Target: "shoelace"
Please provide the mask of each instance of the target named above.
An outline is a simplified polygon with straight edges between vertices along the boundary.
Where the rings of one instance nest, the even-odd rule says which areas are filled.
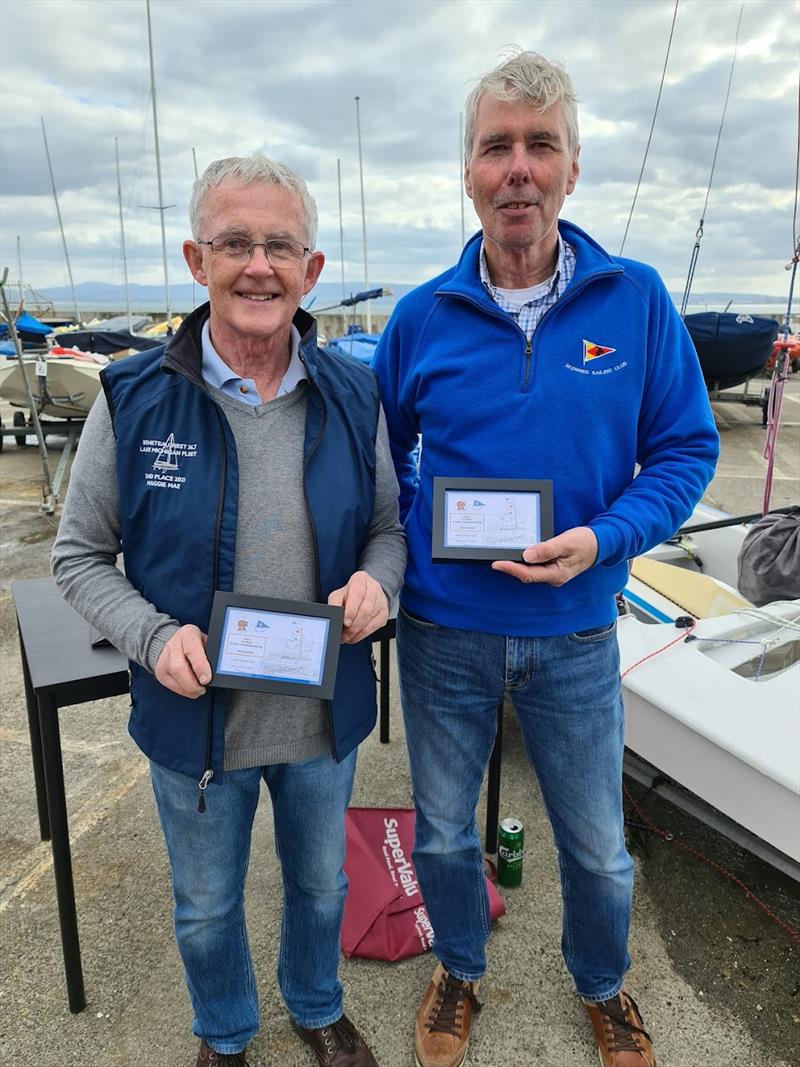
[[[603,1015],[610,1021],[612,1029],[612,1052],[642,1052],[633,1035],[638,1034],[644,1036],[649,1043],[651,1039],[647,1031],[631,1022],[626,1016],[621,996],[611,1000],[597,1003],[597,1007]],[[638,1008],[632,997],[626,995],[629,1004],[640,1018]]]
[[[211,1049],[210,1067],[246,1067],[246,1061],[243,1053],[229,1054],[219,1053]]]
[[[352,1053],[356,1052],[357,1042],[356,1033],[346,1017],[342,1016],[339,1020],[327,1027],[322,1028],[322,1036],[326,1043],[326,1046],[330,1052],[341,1051]]]
[[[429,1018],[430,1024],[429,1029],[431,1033],[437,1032],[449,1034],[457,1037],[462,1019],[463,1003],[466,999],[471,1003],[475,1013],[480,1012],[481,1005],[471,990],[468,984],[446,974],[440,982],[438,989],[438,995]]]

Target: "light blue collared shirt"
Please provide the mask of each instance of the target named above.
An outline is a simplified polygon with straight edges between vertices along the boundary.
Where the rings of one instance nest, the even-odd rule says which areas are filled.
[[[259,406],[262,402],[253,379],[244,379],[236,375],[217,352],[211,342],[209,323],[208,319],[202,329],[202,375],[206,383],[216,388],[226,395],[252,406]],[[291,350],[289,364],[276,393],[276,398],[294,390],[302,380],[307,379],[307,374],[299,354],[300,333],[293,324],[291,330]]]

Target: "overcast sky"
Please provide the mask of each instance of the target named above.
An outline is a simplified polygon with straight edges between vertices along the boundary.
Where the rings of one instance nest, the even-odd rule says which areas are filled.
[[[212,159],[261,151],[300,170],[318,201],[321,223],[318,245],[328,257],[323,279],[334,283],[340,276],[337,156],[342,170],[346,277],[357,285],[364,279],[354,96],[360,96],[371,285],[421,282],[454,262],[461,248],[458,116],[475,79],[499,61],[503,47],[514,43],[565,63],[581,100],[581,178],[562,213],[618,252],[653,114],[675,2],[667,0],[151,0],[164,203],[177,205],[166,212],[171,282],[191,281],[179,249],[188,232],[187,207],[194,175],[192,147],[201,171]],[[130,281],[147,284],[163,280],[157,198],[145,0],[0,0],[2,96],[2,244],[0,262],[17,279],[16,235],[21,236],[24,281],[36,288],[65,284],[67,279],[39,120],[44,117],[75,281],[123,282],[114,151],[118,137]],[[797,0],[746,0],[727,116],[706,218],[694,291],[754,292],[782,296],[787,292],[797,137],[799,5]],[[645,175],[624,254],[654,263],[672,290],[682,290],[703,203],[733,55],[740,0],[680,0],[667,77]],[[467,235],[478,227],[469,199],[464,202]]]

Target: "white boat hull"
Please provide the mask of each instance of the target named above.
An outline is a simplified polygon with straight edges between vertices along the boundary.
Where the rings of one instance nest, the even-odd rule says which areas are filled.
[[[678,643],[634,668],[622,681],[628,748],[782,853],[800,864],[800,662],[760,682],[740,675],[707,654],[708,638],[726,639],[742,630],[742,616],[732,615],[698,622],[694,634],[705,640]],[[673,640],[677,632],[671,624],[648,625],[629,615],[621,619],[618,627],[622,672]],[[778,617],[800,618],[800,602],[791,602],[768,609]]]
[[[44,395],[36,370],[38,359],[26,357],[24,361],[25,371],[39,414],[60,419],[85,418],[100,391],[101,385],[99,376],[104,364],[61,357],[46,359],[47,376],[46,381],[47,391]],[[28,409],[29,401],[17,359],[9,359],[0,364],[0,396],[14,406]]]
[[[760,609],[775,620],[771,625],[748,614],[752,608],[736,591],[738,555],[749,527],[737,525],[693,533],[688,549],[665,542],[635,562],[624,595],[632,615],[622,617],[618,628],[625,713],[625,743],[628,748],[796,864],[800,864],[800,662],[797,627],[782,627],[782,620],[800,620],[800,601],[783,601]],[[698,620],[691,640],[669,644],[681,633],[674,620],[687,614]],[[691,525],[726,519],[723,513],[701,506],[692,514]],[[759,665],[765,637],[781,647]],[[748,662],[755,664],[758,680],[746,675]],[[783,669],[773,667],[771,657],[783,657]]]

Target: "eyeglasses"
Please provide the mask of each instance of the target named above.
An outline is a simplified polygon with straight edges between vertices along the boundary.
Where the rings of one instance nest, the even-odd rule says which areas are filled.
[[[200,245],[208,245],[213,253],[223,255],[233,260],[243,262],[250,259],[256,247],[262,247],[271,266],[283,266],[298,263],[307,254],[311,254],[311,249],[290,238],[275,238],[260,243],[241,236],[219,236],[209,241],[196,241]]]

